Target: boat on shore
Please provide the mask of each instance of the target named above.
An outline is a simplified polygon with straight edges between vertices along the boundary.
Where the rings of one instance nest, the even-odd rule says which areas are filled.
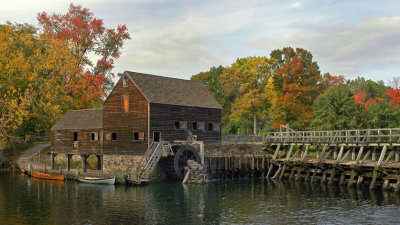
[[[65,179],[65,175],[63,174],[50,174],[38,172],[37,171],[33,171],[32,177],[33,176],[35,178],[51,180],[63,180]]]
[[[115,183],[115,177],[109,178],[92,177],[79,177],[78,179],[79,181],[84,183],[99,184],[107,184],[114,185]]]

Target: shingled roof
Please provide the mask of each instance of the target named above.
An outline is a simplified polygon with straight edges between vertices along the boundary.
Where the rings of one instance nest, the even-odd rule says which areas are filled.
[[[83,110],[71,110],[65,113],[51,129],[52,130],[80,130],[99,129],[103,129],[103,109],[85,109]]]
[[[150,103],[157,103],[174,105],[189,106],[221,109],[220,105],[201,82],[195,81],[171,78],[154,75],[145,74],[134,72],[125,71],[125,75],[131,79]]]

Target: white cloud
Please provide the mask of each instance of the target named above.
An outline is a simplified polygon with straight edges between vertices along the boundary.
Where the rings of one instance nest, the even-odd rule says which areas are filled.
[[[292,3],[292,7],[295,8],[299,8],[301,5],[301,3],[299,2],[295,2],[293,5]]]
[[[296,31],[289,34],[279,35],[271,37],[257,38],[253,38],[250,42],[252,46],[264,47],[270,50],[287,46],[300,47],[309,50],[314,56],[323,70],[329,72],[336,74],[351,75],[362,75],[367,66],[380,66],[391,65],[399,63],[400,49],[398,42],[400,39],[400,17],[397,16],[393,17],[367,17],[359,21],[352,23],[346,23],[322,25],[305,23],[300,23],[292,24],[290,28],[297,27]]]

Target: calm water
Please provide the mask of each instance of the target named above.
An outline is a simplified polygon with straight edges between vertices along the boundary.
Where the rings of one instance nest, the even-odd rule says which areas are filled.
[[[267,224],[400,224],[400,195],[389,192],[382,193],[365,190],[348,189],[343,187],[291,182],[276,183],[257,180],[227,181],[218,181],[203,185],[190,185],[186,186],[176,183],[153,184],[142,187],[91,185],[71,181],[63,182],[47,182],[36,180],[20,174],[0,173],[0,224],[246,224],[250,223]]]

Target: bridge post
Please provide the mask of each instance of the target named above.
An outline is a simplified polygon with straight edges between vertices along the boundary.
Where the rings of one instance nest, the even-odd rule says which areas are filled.
[[[286,164],[288,161],[290,157],[292,151],[294,147],[294,144],[291,144],[289,151],[286,156],[285,162],[282,169],[279,179],[282,179],[286,168]]]
[[[272,159],[270,163],[266,178],[268,179],[271,172],[273,168],[273,160],[276,160],[277,156],[281,146],[279,143],[276,149]]]

